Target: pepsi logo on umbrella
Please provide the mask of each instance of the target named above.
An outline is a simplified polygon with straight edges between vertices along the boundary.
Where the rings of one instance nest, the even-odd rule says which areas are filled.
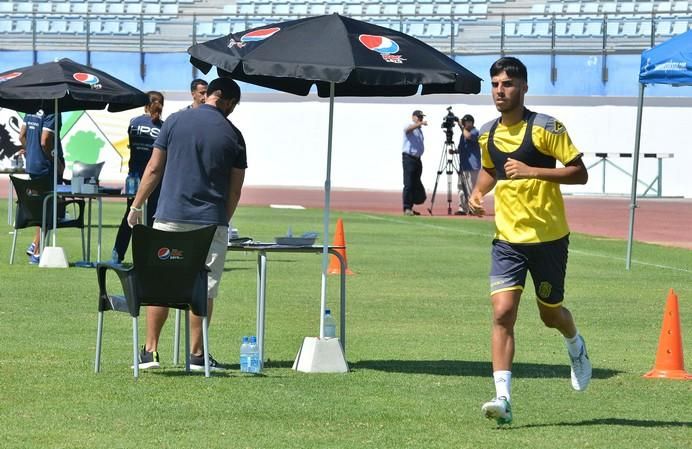
[[[0,76],[0,83],[16,78],[22,75],[22,72],[11,72]]]
[[[270,37],[280,31],[280,27],[272,27],[251,31],[246,33],[241,37],[239,42],[232,38],[231,39],[228,45],[229,49],[236,45],[239,49],[249,43],[262,41]]]
[[[73,78],[77,81],[88,85],[92,87],[92,89],[99,89],[102,87],[100,81],[98,77],[92,74],[82,72],[78,72],[73,74]]]
[[[395,55],[400,49],[399,45],[394,41],[384,36],[361,34],[359,38],[360,43],[370,50],[380,53],[385,61],[388,62],[400,64],[406,60],[400,55]]]

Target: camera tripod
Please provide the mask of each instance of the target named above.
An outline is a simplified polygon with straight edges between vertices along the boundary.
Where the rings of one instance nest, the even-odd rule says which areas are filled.
[[[448,215],[452,215],[452,175],[456,172],[459,176],[459,169],[458,164],[455,164],[454,153],[450,152],[456,150],[453,140],[449,136],[443,145],[440,161],[437,172],[436,180],[431,198],[430,206],[428,209],[429,214],[433,216],[433,209],[440,176],[444,172],[447,176],[447,193]]]

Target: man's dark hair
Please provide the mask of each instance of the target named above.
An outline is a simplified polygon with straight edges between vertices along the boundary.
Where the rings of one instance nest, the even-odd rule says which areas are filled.
[[[206,86],[209,84],[205,80],[197,78],[192,81],[190,85],[190,91],[193,92],[195,91],[198,85],[202,85]]]
[[[506,72],[509,77],[521,79],[526,82],[528,81],[527,68],[520,60],[514,57],[502,57],[492,64],[490,68],[490,76],[492,77],[496,76],[502,72]]]
[[[239,102],[241,97],[241,93],[239,85],[231,78],[220,77],[213,80],[211,82],[208,86],[208,91],[207,95],[210,96],[215,94],[215,92],[221,92],[220,98],[227,99],[234,99]]]

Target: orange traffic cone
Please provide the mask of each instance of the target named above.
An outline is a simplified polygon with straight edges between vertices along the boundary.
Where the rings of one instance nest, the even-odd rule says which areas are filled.
[[[649,378],[692,379],[692,375],[686,372],[684,368],[684,361],[680,322],[679,315],[678,298],[672,288],[669,292],[664,313],[663,323],[659,340],[659,344],[654,367],[654,368],[643,376]]]
[[[341,218],[337,219],[336,231],[333,246],[338,247],[344,247],[340,249],[335,249],[335,251],[341,255],[346,266],[345,269],[346,274],[354,274],[348,267],[346,252],[346,246],[343,227],[343,222]],[[331,254],[330,263],[327,272],[329,274],[341,274],[341,269],[339,259],[335,256]]]

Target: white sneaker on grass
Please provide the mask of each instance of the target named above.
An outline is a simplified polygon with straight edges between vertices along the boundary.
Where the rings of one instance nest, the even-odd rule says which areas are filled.
[[[579,336],[582,344],[581,351],[577,357],[572,357],[570,354],[571,372],[571,383],[574,390],[579,391],[584,391],[588,386],[592,376],[592,365],[590,361],[583,337]]]
[[[512,423],[512,411],[510,402],[503,396],[498,398],[497,398],[483,404],[481,410],[484,415],[487,419],[495,419],[498,425],[507,425]]]

